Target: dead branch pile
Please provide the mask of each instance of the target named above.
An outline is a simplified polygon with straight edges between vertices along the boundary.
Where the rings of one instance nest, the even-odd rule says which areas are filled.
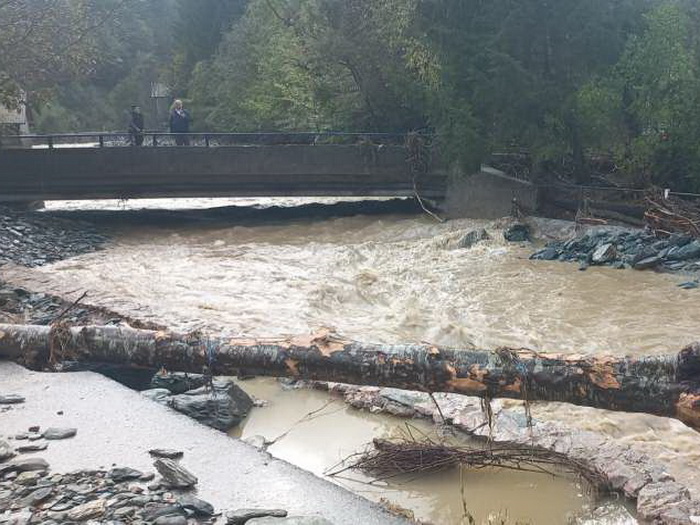
[[[579,475],[595,487],[602,489],[607,488],[607,481],[600,473],[591,467],[566,456],[552,451],[515,445],[495,445],[484,448],[474,448],[437,443],[430,440],[420,441],[411,439],[391,440],[374,438],[372,450],[352,455],[343,462],[344,467],[329,474],[336,475],[349,470],[359,470],[373,476],[376,481],[383,481],[400,475],[430,473],[460,467],[475,469],[490,467],[553,475],[570,474]]]
[[[648,193],[645,199],[647,209],[644,215],[645,222],[657,236],[668,236],[674,233],[688,234],[700,239],[700,204],[672,196],[666,196],[662,191],[657,189]]]

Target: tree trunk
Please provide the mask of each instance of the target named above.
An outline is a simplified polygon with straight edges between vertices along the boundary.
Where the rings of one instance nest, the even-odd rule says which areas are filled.
[[[631,358],[539,353],[530,350],[503,348],[491,351],[469,349],[459,350],[426,345],[397,345],[367,344],[344,340],[327,332],[284,339],[209,338],[198,334],[180,334],[112,326],[57,327],[0,324],[0,357],[14,359],[36,370],[64,360],[110,363],[196,373],[209,372],[215,375],[235,375],[241,368],[252,374],[392,387],[429,392],[451,392],[486,398],[503,397],[536,401],[555,401],[619,411],[640,412],[676,418],[695,429],[700,429],[700,344],[696,343],[682,350],[678,355]]]

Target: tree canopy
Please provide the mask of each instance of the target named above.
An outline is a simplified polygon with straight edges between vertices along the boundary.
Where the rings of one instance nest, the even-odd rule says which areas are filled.
[[[587,183],[591,176],[590,158],[604,156],[628,182],[665,184],[677,189],[700,189],[700,8],[695,0],[422,0],[0,0],[0,91],[9,103],[20,86],[29,92],[37,130],[123,129],[125,109],[135,102],[151,110],[150,88],[152,81],[169,85],[172,97],[182,97],[195,115],[197,129],[213,131],[343,130],[352,131],[400,131],[423,130],[435,133],[446,155],[468,172],[494,151],[528,151],[539,171]],[[147,125],[152,129],[163,124],[147,111]]]

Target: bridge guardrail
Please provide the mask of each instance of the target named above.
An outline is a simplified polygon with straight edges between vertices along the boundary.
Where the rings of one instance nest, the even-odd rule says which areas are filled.
[[[325,144],[371,144],[404,145],[408,134],[402,133],[319,132],[231,133],[189,133],[185,134],[151,131],[142,134],[144,140],[141,146],[134,145],[133,135],[127,132],[97,132],[0,136],[0,149],[33,148],[92,147],[98,148],[109,147],[178,147],[175,139],[187,137],[189,147],[213,147],[247,145],[302,145]]]

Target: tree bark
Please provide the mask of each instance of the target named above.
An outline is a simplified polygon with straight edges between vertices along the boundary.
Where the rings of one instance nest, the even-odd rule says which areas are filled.
[[[450,392],[485,398],[503,397],[536,401],[555,401],[619,411],[640,412],[679,419],[692,428],[700,431],[700,343],[692,344],[676,355],[645,357],[607,357],[565,354],[540,353],[525,349],[502,348],[495,350],[451,349],[428,345],[400,345],[366,344],[342,339],[328,332],[282,339],[227,338],[134,329],[120,326],[90,326],[82,327],[15,325],[0,324],[0,356],[18,361],[31,368],[40,369],[65,360],[119,364],[196,373],[206,372],[216,375],[235,375],[241,368],[252,374],[392,387],[429,392]]]

